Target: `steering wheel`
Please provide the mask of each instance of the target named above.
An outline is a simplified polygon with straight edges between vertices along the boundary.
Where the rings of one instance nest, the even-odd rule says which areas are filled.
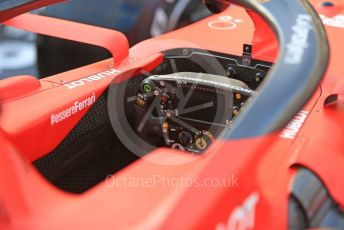
[[[225,139],[234,139],[252,137],[264,135],[280,130],[300,111],[313,94],[323,77],[328,65],[329,59],[329,46],[328,41],[324,27],[318,15],[307,0],[205,0],[205,4],[212,10],[216,12],[222,11],[228,7],[231,2],[254,11],[264,18],[274,31],[278,38],[280,47],[278,60],[261,86],[256,96],[251,98],[250,102],[246,105],[244,110],[235,122],[233,126],[225,132]]]
[[[140,136],[148,141],[164,138],[164,146],[169,146],[173,149],[177,149],[184,150],[198,154],[202,153],[212,143],[213,139],[221,133],[225,127],[230,125],[234,115],[239,113],[240,108],[249,97],[255,95],[255,91],[251,90],[244,82],[217,75],[204,73],[180,72],[172,74],[152,76],[148,77],[142,82],[136,98],[135,113],[137,131]]]

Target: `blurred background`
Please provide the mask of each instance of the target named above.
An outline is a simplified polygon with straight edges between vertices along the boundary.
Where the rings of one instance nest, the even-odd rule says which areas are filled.
[[[64,3],[47,7],[34,12],[34,13],[69,20],[117,30],[122,32],[127,35],[131,46],[143,40],[171,31],[202,19],[210,14],[200,0],[71,0]],[[30,33],[1,25],[0,26],[0,79],[23,74],[28,74],[42,78],[99,61],[111,56],[106,50],[97,47],[55,38]],[[0,0],[0,10],[12,5],[24,2],[20,0]]]

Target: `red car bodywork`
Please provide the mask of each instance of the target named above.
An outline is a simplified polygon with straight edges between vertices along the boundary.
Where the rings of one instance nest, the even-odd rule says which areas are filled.
[[[193,159],[199,157],[163,148],[158,149],[113,175],[116,179],[136,177],[151,179],[158,174],[170,179],[188,176],[198,181],[205,181],[209,178],[231,178],[234,174],[238,180],[231,186],[195,186],[175,187],[162,184],[149,187],[110,186],[104,181],[81,195],[70,194],[60,190],[48,182],[30,163],[54,150],[89,109],[83,110],[58,124],[51,126],[51,115],[70,107],[76,101],[86,99],[94,92],[97,98],[104,92],[112,81],[123,81],[127,72],[151,71],[163,61],[162,51],[174,48],[198,48],[241,56],[243,44],[254,44],[253,58],[271,62],[276,61],[278,44],[272,32],[258,16],[251,15],[259,27],[255,26],[249,14],[243,8],[233,7],[222,13],[244,22],[232,30],[217,30],[209,27],[209,22],[217,20],[221,15],[214,15],[185,28],[143,42],[129,49],[126,38],[117,32],[29,14],[25,14],[7,21],[3,24],[39,33],[70,39],[101,46],[110,50],[114,58],[40,80],[27,76],[20,76],[0,81],[1,114],[0,119],[0,137],[0,229],[165,229],[223,229],[249,198],[255,197],[253,209],[237,219],[244,219],[245,227],[257,229],[287,229],[289,192],[294,176],[300,166],[307,168],[319,177],[339,206],[344,207],[344,181],[341,177],[344,173],[344,102],[343,98],[344,88],[342,55],[344,36],[344,28],[326,25],[331,50],[330,63],[326,75],[318,89],[303,110],[307,112],[307,118],[293,140],[280,137],[283,130],[266,136],[231,141],[217,140],[204,156],[185,164],[170,166],[152,163],[149,159],[169,162]],[[311,1],[318,12],[329,18],[344,12],[344,1],[333,1],[337,5],[329,9],[321,7],[318,0]],[[110,75],[95,81],[79,80],[107,71]],[[328,105],[326,101],[330,95],[341,95],[337,101]],[[78,87],[69,89],[68,85],[77,81]]]

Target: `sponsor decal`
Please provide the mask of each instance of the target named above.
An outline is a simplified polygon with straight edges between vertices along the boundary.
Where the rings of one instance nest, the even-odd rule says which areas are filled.
[[[101,80],[108,77],[116,75],[120,73],[121,73],[121,71],[116,69],[110,69],[110,70],[103,72],[100,73],[95,75],[89,76],[85,78],[79,79],[81,80],[74,81],[70,83],[66,84],[64,84],[68,89],[72,89],[83,86],[84,85],[87,83],[93,83],[93,82]]]
[[[241,19],[235,19],[231,16],[227,15],[223,15],[217,18],[219,19],[211,21],[208,24],[209,27],[213,29],[220,30],[232,30],[237,28],[238,24],[242,23],[244,21]]]
[[[72,106],[69,107],[55,114],[52,114],[51,117],[51,124],[52,126],[57,124],[67,119],[85,109],[90,107],[95,103],[96,99],[96,94],[94,93],[92,93],[92,95],[85,99],[81,101],[75,101]]]
[[[291,139],[291,140],[295,138],[299,132],[304,123],[308,117],[309,116],[309,112],[307,111],[302,111],[297,115],[295,117],[287,126],[282,132],[280,135],[280,137],[287,139]]]
[[[216,230],[243,230],[254,229],[255,223],[255,214],[256,206],[259,200],[259,194],[257,193],[253,193],[244,201],[242,205],[235,208],[232,212],[227,222],[228,223],[221,223],[216,226]]]
[[[324,15],[320,15],[321,18],[324,24],[328,26],[339,28],[344,28],[344,15],[337,15],[331,18],[327,17]]]
[[[309,46],[308,40],[310,31],[313,30],[312,25],[312,18],[310,15],[304,14],[300,14],[297,18],[296,24],[292,27],[292,34],[291,39],[286,46],[286,55],[284,59],[284,63],[289,64],[297,64],[301,63],[305,51]]]

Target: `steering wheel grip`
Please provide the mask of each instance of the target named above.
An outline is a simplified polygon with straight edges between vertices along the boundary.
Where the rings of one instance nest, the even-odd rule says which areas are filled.
[[[270,72],[267,78],[258,91],[258,94],[252,98],[236,121],[231,129],[226,130],[224,138],[229,139],[234,139],[252,137],[264,135],[280,130],[302,109],[311,97],[322,79],[328,65],[329,59],[329,46],[326,33],[323,25],[318,15],[309,3],[305,0],[221,0],[221,2],[234,3],[254,11],[261,15],[272,28],[278,38],[280,47],[278,60]]]

